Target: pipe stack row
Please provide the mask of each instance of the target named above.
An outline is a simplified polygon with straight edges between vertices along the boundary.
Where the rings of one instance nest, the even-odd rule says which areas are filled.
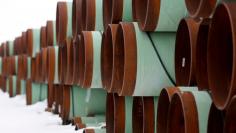
[[[93,126],[100,126],[102,129],[87,129],[83,132],[112,133],[155,133],[170,133],[174,132],[189,133],[195,133],[235,132],[236,108],[235,70],[235,53],[236,1],[232,0],[124,0],[73,0],[73,2],[58,2],[55,21],[50,19],[39,29],[28,29],[13,41],[3,42],[0,48],[0,73],[0,84],[3,91],[7,91],[11,98],[17,94],[26,94],[27,105],[30,105],[47,98],[48,104],[46,110],[59,115],[62,119],[62,124],[73,124],[76,130]]]

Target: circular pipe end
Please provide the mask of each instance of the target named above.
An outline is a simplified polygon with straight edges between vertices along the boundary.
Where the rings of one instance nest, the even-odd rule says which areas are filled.
[[[62,45],[66,39],[67,27],[67,3],[65,2],[59,2],[57,3],[56,18],[56,33],[57,43],[58,45]]]

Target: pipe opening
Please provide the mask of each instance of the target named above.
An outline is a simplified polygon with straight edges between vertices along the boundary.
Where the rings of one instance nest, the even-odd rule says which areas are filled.
[[[70,45],[68,46],[67,59],[68,63],[67,64],[67,70],[68,68],[67,72],[68,70],[67,75],[68,84],[72,85],[73,83],[73,79],[75,72],[72,70],[74,70],[73,66],[74,68],[74,55],[73,57],[74,53],[73,54],[74,47],[73,42],[74,41],[70,40],[67,45]]]
[[[236,114],[235,116],[236,108],[236,99],[235,95],[232,99],[228,109],[227,108],[225,119],[224,132],[227,133],[232,133],[236,132],[236,126],[235,128],[236,120]]]
[[[56,18],[56,34],[57,44],[60,45],[66,40],[67,26],[67,20],[68,22],[67,17],[68,17],[67,14],[67,3],[65,2],[59,2],[57,3]]]
[[[207,60],[208,66],[207,66],[209,81],[209,87],[212,91],[212,95],[214,103],[215,103],[217,108],[222,109],[226,107],[231,95],[232,80],[233,64],[233,50],[234,44],[232,36],[231,24],[230,22],[231,16],[229,16],[226,5],[219,5],[217,8],[212,21],[211,28],[209,34],[209,38]]]
[[[214,104],[213,102],[210,109],[208,120],[208,124],[207,131],[209,133],[223,133],[224,121],[224,115],[222,111],[218,110]]]
[[[124,49],[124,34],[122,25],[119,25],[117,30],[115,46],[114,47],[114,72],[112,76],[112,80],[114,81],[112,81],[114,84],[114,92],[120,92],[122,89],[123,82],[124,76],[124,62],[125,58]]]
[[[57,33],[53,33],[53,21],[47,21],[46,28],[46,46],[48,47],[49,46],[53,46],[55,42],[52,41],[54,41],[53,38],[54,34],[55,34]]]
[[[133,99],[133,103],[132,118],[132,122],[133,120],[132,126],[133,132],[138,133],[142,133],[144,130],[144,105],[143,98],[141,97],[134,97]]]
[[[79,66],[80,68],[79,61],[79,49],[80,41],[80,37],[79,35],[77,39],[76,37],[76,39],[73,45],[74,45],[73,52],[73,57],[74,55],[73,59],[74,59],[73,63],[74,61],[73,66],[74,64],[73,69],[74,75],[73,80],[74,84],[78,84],[79,82],[79,74],[80,76],[79,71]]]
[[[192,60],[191,55],[191,46],[189,29],[186,21],[184,20],[182,20],[179,25],[177,32],[176,39],[175,56],[175,66],[176,80],[176,84],[179,86],[183,86],[188,85],[190,84],[191,76],[191,69],[192,65],[191,64]]]
[[[102,41],[101,56],[101,76],[102,80],[103,88],[107,89],[109,92],[113,90],[111,90],[112,85],[112,81],[113,63],[113,47],[115,42],[114,39],[116,34],[117,26],[109,25],[103,35]],[[114,30],[114,31],[112,30],[113,28]]]

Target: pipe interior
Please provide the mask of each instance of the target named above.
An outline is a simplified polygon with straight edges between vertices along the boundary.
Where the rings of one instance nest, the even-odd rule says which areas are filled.
[[[137,21],[141,23],[142,27],[143,26],[146,24],[146,20],[147,12],[149,7],[148,3],[152,0],[134,0],[133,3],[133,15],[134,13],[133,17],[134,15],[136,20],[137,18]]]
[[[182,104],[181,98],[179,94],[174,94],[171,100],[171,101],[168,114],[168,120],[169,120],[167,125],[167,129],[168,133],[176,133],[176,131],[177,131],[181,133],[185,133],[185,121],[183,109]]]
[[[190,80],[191,68],[191,61],[192,63],[191,54],[191,48],[190,35],[188,27],[186,20],[183,19],[180,23],[177,32],[176,39],[175,56],[175,64],[176,82],[177,86],[184,86],[189,85]]]
[[[107,25],[112,23],[112,12],[113,4],[113,0],[103,0],[103,21],[105,29],[107,27],[109,26]]]
[[[144,130],[144,104],[143,97],[134,97],[133,100],[132,118],[133,123],[132,124],[132,128],[134,133],[142,133]]]
[[[106,129],[107,133],[114,133],[114,109],[115,111],[114,107],[115,109],[114,102],[114,97],[113,95],[115,94],[111,93],[107,93],[107,97],[105,98],[107,98],[106,103]]]
[[[224,121],[224,119],[223,112],[217,109],[214,104],[212,104],[210,110],[210,112],[208,118],[208,123],[207,132],[210,133],[223,133]]]
[[[101,64],[101,72],[103,87],[107,89],[111,89],[112,76],[113,64],[113,44],[112,35],[112,31],[110,26],[108,26],[107,30],[103,35],[102,43]]]
[[[209,35],[208,51],[207,60],[208,66],[209,86],[212,91],[213,99],[213,100],[216,105],[216,106],[221,108],[225,105],[230,92],[231,80],[233,69],[233,41],[229,14],[227,12],[227,8],[222,5],[217,7],[217,9],[213,17],[211,28]]]
[[[124,50],[124,33],[122,25],[119,25],[117,31],[115,44],[114,49],[115,53],[113,54],[115,55],[114,58],[114,71],[112,79],[113,81],[115,90],[120,91],[122,90],[123,81],[124,77],[124,57],[125,59]]]

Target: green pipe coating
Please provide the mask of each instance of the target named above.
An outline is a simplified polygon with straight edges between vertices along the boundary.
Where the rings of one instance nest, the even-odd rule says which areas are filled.
[[[31,75],[31,58],[29,57],[27,57],[27,79],[30,79]]]
[[[47,97],[48,85],[46,84],[41,84],[40,95],[40,101],[42,101],[46,99],[47,99]]]
[[[14,45],[13,41],[8,41],[9,51],[9,56],[10,56],[14,55]]]
[[[155,115],[154,113],[155,119],[154,117],[155,122],[154,127],[154,132],[157,133],[157,127],[156,129],[157,125],[156,127],[157,123],[156,125],[157,121],[157,117],[155,116],[157,116],[157,112],[158,106],[157,107],[158,103],[158,98],[160,97],[155,96],[153,97],[154,103],[154,111]]]
[[[17,86],[16,88],[17,80],[17,76],[12,76],[12,85],[13,89],[12,87],[13,91],[13,96],[16,96],[16,90]]]
[[[127,96],[125,98],[125,133],[131,133],[132,131],[132,113],[133,101],[133,97]]]
[[[164,66],[169,74],[173,80],[175,82],[176,82],[175,75],[175,47],[176,33],[174,32],[152,32],[154,33],[150,33],[150,36],[153,41],[162,61]]]
[[[15,56],[15,69],[17,75],[18,73],[18,56]]]
[[[147,34],[148,33],[143,32],[139,29],[138,25],[135,21],[134,24],[136,36],[137,48],[137,72],[135,89],[133,95],[136,96],[159,96],[162,88],[166,87],[167,86],[174,86],[163,67],[156,53],[151,41]],[[170,44],[168,45],[172,45],[174,44]]]
[[[0,57],[0,75],[2,75],[2,57]]]
[[[55,21],[51,22],[53,23],[53,46],[56,46],[57,45],[56,38],[56,22]]]
[[[155,31],[177,31],[178,25],[181,19],[185,17],[187,17],[188,14],[187,9],[185,5],[185,0],[174,0],[176,1],[170,0],[160,0],[160,7],[159,18],[158,18],[156,27]]]
[[[92,79],[91,88],[102,88],[101,73],[101,48],[102,40],[102,36],[101,32],[97,31],[93,31],[92,33],[93,41],[93,74]]]
[[[123,0],[123,10],[122,17],[122,21],[129,22],[133,21],[132,10],[132,0]]]
[[[31,101],[32,99],[32,104],[34,104],[38,102],[39,100],[40,102],[40,95],[41,85],[39,83],[35,83],[31,82],[33,83],[30,85],[32,85],[31,90],[32,88],[32,97]]]
[[[96,13],[95,16],[96,14],[95,18],[96,16],[95,21],[95,30],[98,31],[103,31],[104,30],[103,23],[103,1],[101,0],[95,0],[96,4],[96,8],[95,6],[96,10]],[[93,16],[88,16],[91,17]],[[88,10],[90,10],[89,8]]]
[[[81,122],[84,124],[97,124],[103,122],[105,122],[105,116],[103,115],[97,115],[99,116],[91,117],[81,117]]]
[[[81,88],[77,86],[73,86],[72,88],[73,94],[73,102],[74,116],[79,116],[81,117],[90,115],[94,115],[105,114],[106,104],[105,106],[106,95],[105,91],[102,89],[89,89],[89,90]]]
[[[60,83],[59,80],[59,75],[58,77],[59,69],[58,71],[59,59],[59,46],[54,46],[55,52],[55,67],[54,71],[55,69],[54,76],[54,84],[56,84]]]
[[[66,33],[67,37],[71,37],[72,35],[72,2],[68,2],[66,3],[67,5],[67,35]]]
[[[26,94],[26,81],[24,80],[19,81],[21,82],[20,85],[21,83],[21,87],[20,94]]]
[[[197,108],[198,116],[199,132],[200,133],[205,133],[207,132],[208,118],[210,110],[210,109],[212,102],[211,98],[208,92],[204,91],[193,91],[190,93],[192,93],[195,99],[196,104]]]
[[[38,29],[33,29],[33,47],[32,51],[33,49],[32,53],[32,57],[36,57],[36,55],[40,50],[40,30]]]
[[[6,78],[6,92],[10,93],[9,92],[9,78]]]
[[[102,129],[93,129],[94,133],[106,133],[106,129],[104,128]],[[97,126],[95,125],[87,125],[90,126]]]

